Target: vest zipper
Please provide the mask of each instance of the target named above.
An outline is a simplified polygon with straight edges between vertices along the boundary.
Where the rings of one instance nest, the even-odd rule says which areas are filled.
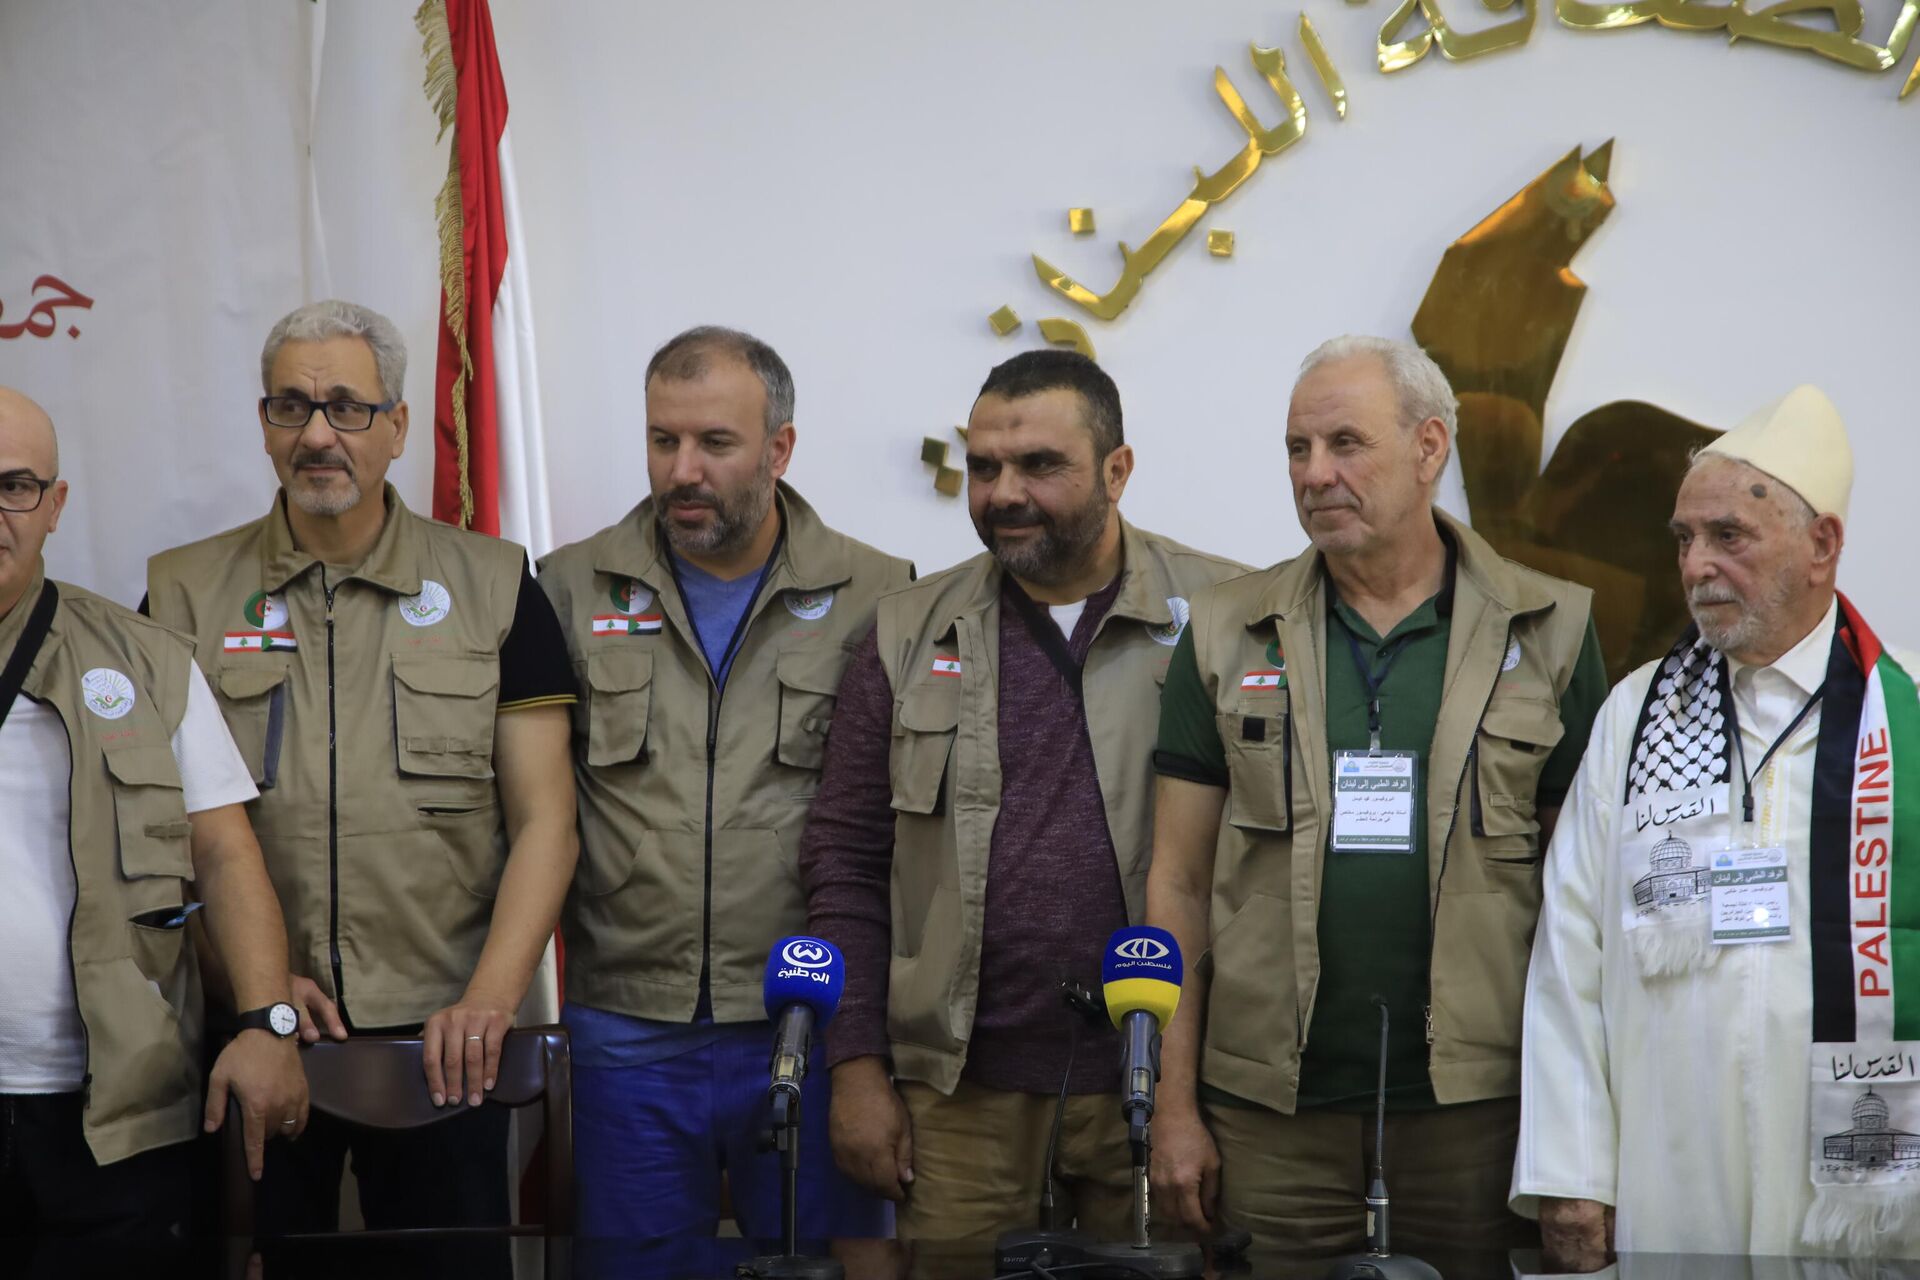
[[[350,1021],[346,1009],[342,958],[339,943],[339,897],[337,775],[337,726],[335,696],[335,587],[327,582],[324,563],[321,574],[326,610],[325,619],[327,664],[328,734],[328,861],[329,883],[329,949],[335,1001],[340,1006],[342,1019]]]
[[[724,694],[724,685],[716,684],[709,706],[706,742],[706,763],[704,833],[703,931],[699,989],[706,992],[711,1014],[711,941],[714,834],[714,802],[717,768],[717,735],[719,706]]]

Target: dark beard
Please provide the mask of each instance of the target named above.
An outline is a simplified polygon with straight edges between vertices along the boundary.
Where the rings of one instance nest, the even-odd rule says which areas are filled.
[[[988,511],[982,519],[975,522],[977,534],[1004,570],[1017,578],[1042,586],[1052,586],[1068,581],[1085,566],[1104,531],[1111,505],[1103,490],[1096,488],[1090,500],[1078,510],[1053,518],[1033,506]],[[1014,547],[1001,545],[993,531],[1002,524],[1039,525],[1040,534],[1025,545]]]

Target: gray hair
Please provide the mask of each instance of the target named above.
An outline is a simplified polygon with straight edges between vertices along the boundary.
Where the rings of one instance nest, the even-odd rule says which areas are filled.
[[[407,355],[401,332],[389,318],[365,306],[340,300],[327,300],[305,304],[283,317],[270,331],[261,353],[262,392],[271,395],[275,390],[270,384],[272,366],[281,348],[288,342],[319,342],[338,337],[356,337],[366,341],[375,359],[383,401],[403,400]]]
[[[1442,421],[1451,435],[1457,430],[1457,401],[1445,373],[1417,344],[1374,336],[1346,335],[1327,340],[1311,352],[1301,364],[1296,384],[1323,364],[1365,356],[1379,360],[1386,370],[1397,397],[1403,427],[1411,427],[1432,417]]]
[[[644,381],[651,381],[656,375],[671,381],[691,381],[706,375],[714,353],[725,353],[745,362],[762,383],[765,393],[765,430],[769,435],[794,418],[795,385],[787,365],[771,346],[744,331],[708,324],[683,331],[657,350],[647,364]]]

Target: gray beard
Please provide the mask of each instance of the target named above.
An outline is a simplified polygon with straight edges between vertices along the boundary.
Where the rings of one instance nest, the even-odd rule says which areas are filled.
[[[328,517],[341,515],[357,506],[363,497],[358,488],[350,484],[341,492],[337,493],[297,484],[288,490],[290,500],[303,512],[310,515]]]

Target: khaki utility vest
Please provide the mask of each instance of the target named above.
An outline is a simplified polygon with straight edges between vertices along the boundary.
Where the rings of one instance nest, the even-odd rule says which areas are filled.
[[[388,485],[383,531],[361,567],[345,574],[294,547],[282,493],[264,519],[153,557],[148,568],[149,611],[156,620],[187,633],[261,794],[247,809],[287,922],[293,973],[310,977],[335,999],[355,1029],[411,1026],[462,997],[485,941],[508,848],[492,758],[501,646],[514,618],[525,553],[520,546],[416,516]]]
[[[998,678],[1002,569],[985,553],[881,601],[877,644],[895,702],[889,767],[895,823],[888,1026],[896,1075],[952,1093],[962,1074],[979,994],[980,956],[991,842],[1004,784],[998,746]],[[1158,732],[1160,691],[1192,597],[1245,567],[1192,549],[1122,521],[1124,582],[1101,623],[1083,665],[1083,687],[1089,734],[1129,918],[1141,920],[1152,841],[1153,754]]]
[[[800,837],[818,782],[841,674],[872,625],[877,598],[911,580],[911,566],[833,530],[783,482],[776,489],[785,532],[752,605],[724,688],[717,689],[674,575],[651,498],[616,524],[542,558],[540,580],[561,620],[582,693],[573,721],[582,851],[564,915],[566,999],[635,1017],[686,1023],[695,1013],[704,966],[716,1022],[764,1019],[762,988],[768,951],[782,936],[805,931],[806,914],[797,861]]]
[[[1439,717],[1421,767],[1426,770],[1431,944],[1428,1022],[1431,1080],[1438,1102],[1455,1103],[1510,1096],[1519,1092],[1522,994],[1541,895],[1541,855],[1535,797],[1542,768],[1564,731],[1558,712],[1588,629],[1591,592],[1505,560],[1468,528],[1436,510],[1458,549],[1453,612]],[[1229,773],[1229,791],[1215,855],[1202,1081],[1235,1095],[1291,1114],[1320,970],[1317,924],[1330,806],[1330,755],[1325,736],[1326,596],[1321,555],[1313,552],[1232,581],[1195,599],[1192,622],[1199,675],[1215,702]],[[1244,687],[1245,675],[1278,667],[1287,679],[1280,687]]]
[[[78,1006],[86,1037],[84,1133],[96,1161],[102,1165],[192,1138],[199,1129],[201,1006],[197,964],[183,924],[163,929],[157,922],[188,901],[194,870],[182,781],[170,744],[187,708],[189,644],[155,623],[80,588],[58,582],[59,604],[49,632],[24,680],[20,696],[51,706],[65,727],[71,759],[69,849],[78,894],[68,938]],[[10,653],[42,590],[39,578],[0,624],[0,660]]]

